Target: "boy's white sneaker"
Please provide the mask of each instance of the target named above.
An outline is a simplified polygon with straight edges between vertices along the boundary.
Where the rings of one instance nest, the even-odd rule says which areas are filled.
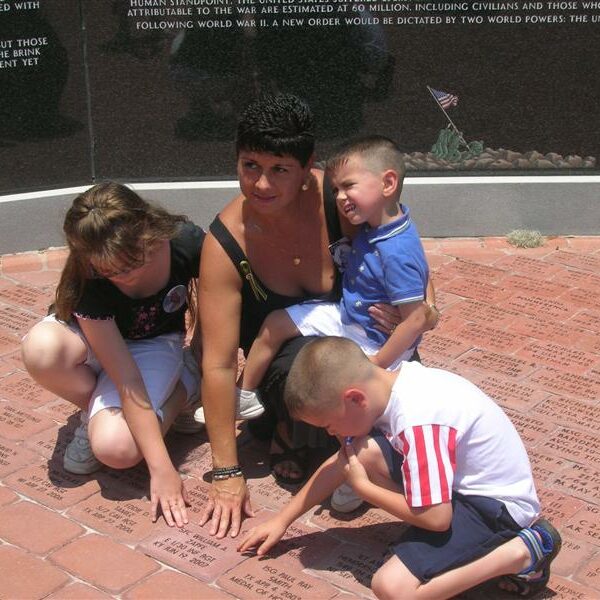
[[[73,438],[67,446],[63,459],[63,466],[66,471],[75,474],[84,475],[92,473],[101,468],[102,464],[94,455],[90,445],[87,430],[87,417],[82,414],[81,419],[81,423],[75,430]]]
[[[236,411],[236,420],[248,420],[257,418],[264,413],[265,409],[260,399],[260,396],[257,390],[241,390],[236,387],[236,400],[237,404]],[[194,419],[200,423],[205,423],[204,409],[201,407],[194,412]]]
[[[336,511],[342,513],[348,513],[353,511],[359,507],[364,501],[357,495],[349,484],[343,483],[333,492],[330,503],[332,508]]]

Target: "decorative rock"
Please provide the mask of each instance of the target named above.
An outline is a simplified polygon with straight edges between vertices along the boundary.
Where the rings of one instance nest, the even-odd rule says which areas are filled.
[[[544,155],[534,150],[525,154],[525,157],[532,161],[532,162],[537,160],[540,159],[544,158]]]
[[[583,158],[577,155],[568,155],[566,158],[567,163],[568,162],[569,166],[577,168],[578,167],[582,167],[583,165]]]
[[[489,167],[493,169],[511,169],[513,164],[505,160],[499,159],[490,164]]]
[[[547,159],[552,162],[555,163],[563,159],[562,155],[558,154],[554,152],[550,152],[545,155],[546,159]]]
[[[554,164],[550,161],[545,159],[539,159],[535,160],[534,164],[536,168],[545,169],[551,169],[556,168]]]

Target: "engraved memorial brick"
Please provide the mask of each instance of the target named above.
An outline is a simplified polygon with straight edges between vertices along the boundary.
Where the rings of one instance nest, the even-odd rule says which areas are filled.
[[[585,506],[585,501],[571,497],[550,489],[542,487],[538,489],[538,494],[541,504],[542,510],[542,514],[551,521],[554,526],[560,529],[564,523]]]
[[[128,492],[132,497],[137,498],[149,497],[149,486],[150,480],[148,471],[145,463],[140,463],[134,467],[127,469],[120,470],[112,469],[104,469],[95,474],[102,487],[107,487],[113,489],[118,488],[122,488]]]
[[[545,483],[550,485],[554,482],[557,475],[571,469],[573,464],[561,458],[549,455],[534,449],[529,449],[528,454],[536,484],[540,485]]]
[[[5,483],[10,486],[19,493],[51,508],[62,510],[86,498],[100,490],[97,481],[90,479],[86,476],[72,475],[59,468],[53,462],[45,466],[31,466],[15,472],[5,478]]]
[[[31,410],[22,410],[8,402],[4,402],[0,401],[0,437],[16,440],[23,440],[36,433],[56,426],[55,422],[43,415],[36,413]]]
[[[600,436],[565,428],[561,428],[549,436],[547,440],[541,443],[540,448],[552,454],[597,468],[600,468]]]
[[[495,374],[500,374],[512,378],[517,379],[521,378],[535,370],[537,366],[534,362],[528,362],[518,358],[480,349],[474,349],[458,358],[457,362],[466,367],[472,368],[479,371],[489,371]]]
[[[339,593],[332,585],[299,569],[294,569],[285,561],[256,558],[251,558],[219,577],[217,582],[219,586],[241,600],[256,600],[256,598],[279,598],[289,600],[303,600],[307,598],[331,599]]]
[[[600,546],[600,507],[595,505],[588,504],[570,518],[562,528],[565,534],[577,539],[582,540],[596,546]]]
[[[533,278],[541,280],[547,280],[553,276],[566,270],[564,267],[557,265],[545,262],[539,259],[517,254],[508,256],[504,256],[493,265],[507,272],[521,274]]]
[[[20,344],[20,338],[18,335],[6,332],[0,331],[0,356],[13,352],[19,348]]]
[[[190,474],[200,478],[212,469],[212,458],[208,442],[198,435],[185,435],[174,432],[170,432],[165,441],[169,450],[170,455],[173,462],[181,473]]]
[[[555,298],[546,298],[535,295],[522,293],[517,293],[504,302],[504,306],[508,309],[520,313],[524,312],[535,315],[540,315],[550,319],[566,320],[576,312],[576,309],[563,300]]]
[[[593,331],[600,332],[600,311],[584,309],[579,312],[570,319],[568,323],[573,323],[585,329]]]
[[[489,375],[480,378],[476,383],[488,395],[502,406],[525,412],[545,399],[549,394],[543,391],[523,383],[506,378],[497,377],[493,375]]]
[[[582,350],[595,354],[600,358],[600,335],[591,332],[583,331],[575,342],[575,347]]]
[[[573,539],[562,534],[562,544],[561,551],[552,564],[552,572],[563,577],[568,577],[573,575],[581,566],[586,564],[593,555],[597,553],[597,547],[579,540]]]
[[[16,308],[5,304],[0,304],[0,332],[16,335],[20,338],[39,320],[39,316]]]
[[[37,384],[33,380],[27,373],[17,372],[0,379],[0,398],[16,403],[21,401],[25,407],[37,407],[45,404],[50,401],[55,399],[56,395]]]
[[[553,396],[536,406],[534,413],[549,418],[558,424],[562,424],[567,423],[571,426],[576,426],[588,430],[592,433],[600,430],[600,412],[596,404],[558,396]]]
[[[273,477],[269,476],[261,479],[248,479],[247,483],[250,491],[253,502],[258,502],[260,505],[274,509],[280,509],[288,503],[292,496],[291,491],[277,484]]]
[[[546,258],[547,261],[566,265],[594,273],[600,272],[600,256],[577,253],[559,250]]]
[[[469,350],[470,346],[453,336],[446,336],[431,332],[427,334],[424,338],[423,344],[426,348],[427,353],[446,358],[455,358],[460,355]]]
[[[551,575],[547,589],[554,593],[556,598],[560,598],[560,600],[595,600],[597,593],[595,589],[558,576]]]
[[[479,348],[501,352],[507,352],[511,353],[523,346],[528,340],[523,336],[515,334],[512,328],[508,331],[501,329],[487,326],[477,323],[467,323],[465,326],[458,330],[455,334],[458,339],[470,343]]]
[[[512,274],[502,279],[501,284],[504,288],[537,296],[548,298],[554,298],[559,296],[565,292],[565,285],[561,283],[557,283],[538,279],[534,279],[527,275]]]
[[[455,303],[460,301],[461,299],[459,296],[440,290],[436,288],[436,294],[435,292],[436,300],[435,304],[440,311],[443,311],[450,306]]]
[[[145,553],[165,563],[198,579],[208,582],[214,581],[219,575],[247,559],[235,550],[240,541],[236,538],[226,537],[219,539],[209,534],[208,527],[203,528],[191,523],[181,528],[174,528],[152,534],[142,542],[139,546]]]
[[[446,314],[459,317],[467,321],[474,321],[497,327],[501,327],[509,324],[514,318],[519,316],[520,311],[516,310],[506,310],[508,309],[489,305],[475,300],[467,299],[448,308]]]
[[[13,441],[3,440],[0,439],[0,478],[8,474],[15,471],[25,465],[30,465],[41,460],[39,456]]]
[[[151,520],[149,500],[129,499],[120,499],[117,491],[113,497],[102,494],[95,494],[73,506],[66,512],[70,517],[96,530],[109,535],[111,538],[130,543],[138,541],[147,536],[156,526]]]
[[[546,365],[573,373],[582,374],[599,363],[600,357],[580,350],[569,348],[554,342],[548,342],[536,341],[529,344],[517,352],[517,356],[530,360],[537,363]]]
[[[567,372],[548,367],[544,367],[533,374],[530,378],[530,382],[538,385],[543,389],[559,394],[566,394],[573,397],[588,400],[597,400],[600,395],[600,379],[594,379],[590,377]]]
[[[562,300],[578,307],[590,308],[593,309],[597,307],[599,303],[599,294],[598,289],[575,289],[567,290],[561,297]]]
[[[364,595],[374,598],[369,586],[373,575],[383,563],[387,557],[387,549],[383,546],[374,546],[367,544],[358,545],[350,544],[342,544],[333,551],[317,568],[308,570],[310,573],[327,580],[343,589],[357,594]]]
[[[462,277],[492,283],[498,282],[506,275],[506,271],[500,268],[484,265],[474,262],[458,259],[443,268],[444,274],[456,277]]]
[[[209,498],[209,484],[192,477],[185,479],[184,484],[190,505],[187,508],[188,516],[192,522],[196,522],[204,510]]]
[[[600,504],[600,470],[596,468],[577,464],[573,464],[570,468],[563,470],[556,474],[552,481],[552,487],[566,494],[594,503]]]
[[[517,318],[510,324],[509,331],[512,332],[541,340],[547,340],[551,341],[558,340],[564,345],[572,346],[586,331],[569,321],[562,323],[536,315],[529,315],[525,314]]]
[[[600,592],[600,557],[595,556],[586,564],[577,571],[575,578],[576,580],[583,584],[594,588]]]
[[[448,283],[444,284],[441,288],[445,291],[462,297],[469,298],[493,304],[497,304],[512,294],[511,292],[499,285],[492,284],[476,279],[460,277],[455,279]]]
[[[49,297],[47,292],[43,291],[38,288],[24,285],[10,285],[0,280],[0,301],[18,307],[24,307],[32,311],[41,315],[45,314],[49,303]]]
[[[67,445],[72,440],[74,429],[63,426],[58,429],[47,429],[24,440],[23,444],[27,447],[49,460],[56,460],[61,461],[64,455]]]
[[[564,286],[564,289],[572,288],[587,287],[589,286],[596,287],[600,284],[600,277],[599,277],[588,272],[577,271],[570,269],[563,269],[555,274],[551,279],[552,282],[558,283]]]
[[[73,404],[65,400],[59,398],[54,401],[48,402],[39,408],[38,412],[48,415],[53,419],[61,423],[67,423],[69,419],[80,412],[79,408]]]
[[[344,542],[349,542],[360,544],[365,542],[385,545],[397,542],[406,529],[407,525],[394,516],[379,508],[371,507],[364,503],[360,508],[350,513],[342,514],[328,508],[317,509],[309,518],[310,523],[327,531],[328,535],[336,538]]]

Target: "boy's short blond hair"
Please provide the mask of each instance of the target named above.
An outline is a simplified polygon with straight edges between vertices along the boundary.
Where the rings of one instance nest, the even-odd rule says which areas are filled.
[[[400,182],[402,182],[405,174],[405,167],[402,153],[394,141],[384,136],[372,135],[349,140],[336,150],[334,154],[327,160],[326,169],[331,172],[337,170],[354,156],[358,156],[363,162],[366,168],[375,173],[380,173],[389,169],[394,170],[398,175]]]
[[[285,387],[284,400],[291,416],[300,417],[308,412],[313,414],[336,408],[342,398],[344,390],[371,377],[375,368],[357,344],[348,339],[340,337],[323,337],[310,342],[303,347],[296,357],[290,370]]]

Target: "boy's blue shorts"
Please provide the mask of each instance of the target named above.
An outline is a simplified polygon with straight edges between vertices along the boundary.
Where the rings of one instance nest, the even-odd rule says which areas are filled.
[[[423,583],[442,573],[472,562],[490,552],[515,536],[521,528],[510,515],[504,503],[492,498],[481,496],[466,495],[453,492],[452,503],[453,513],[451,527],[445,532],[436,532],[412,526],[404,533],[397,544],[393,546],[394,552],[411,573]],[[402,455],[395,451],[385,436],[374,430],[371,435],[381,448],[393,481],[403,486],[401,467],[403,459]]]

